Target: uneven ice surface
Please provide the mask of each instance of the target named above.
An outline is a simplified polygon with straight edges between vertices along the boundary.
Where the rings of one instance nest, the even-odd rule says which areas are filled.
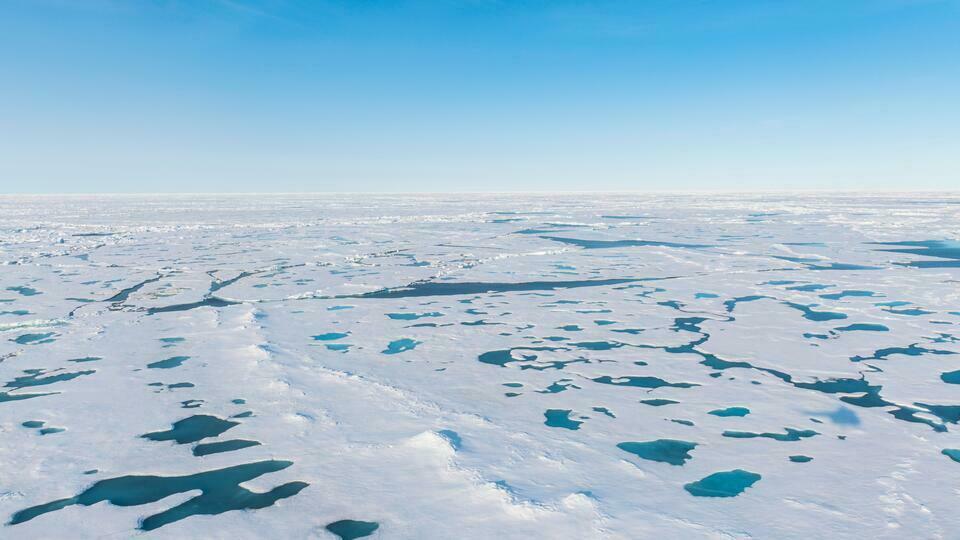
[[[516,195],[76,196],[0,197],[0,509],[2,538],[122,537],[191,538],[960,538],[960,231],[960,196],[899,195]]]

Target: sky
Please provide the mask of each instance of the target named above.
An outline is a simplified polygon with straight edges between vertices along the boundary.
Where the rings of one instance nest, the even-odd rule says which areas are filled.
[[[583,191],[848,189],[861,190],[960,189],[960,0],[0,0],[0,193],[130,192]]]

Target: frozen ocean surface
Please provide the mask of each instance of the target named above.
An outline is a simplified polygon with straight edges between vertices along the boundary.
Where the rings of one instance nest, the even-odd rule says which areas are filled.
[[[960,195],[509,195],[4,196],[0,203],[0,535],[4,538],[539,538],[960,538]]]

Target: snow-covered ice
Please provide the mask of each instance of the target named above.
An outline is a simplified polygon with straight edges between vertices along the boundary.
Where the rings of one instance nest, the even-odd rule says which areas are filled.
[[[900,194],[490,195],[3,196],[0,200],[0,507],[2,538],[512,538],[958,538],[960,528],[960,195]]]

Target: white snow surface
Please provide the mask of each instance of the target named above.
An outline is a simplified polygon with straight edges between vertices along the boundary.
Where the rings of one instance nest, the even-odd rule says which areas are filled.
[[[944,241],[960,252],[960,194],[628,194],[0,196],[0,386],[0,538],[338,538],[324,527],[345,518],[380,524],[370,538],[428,539],[843,538],[960,538],[960,464],[941,451],[960,448],[960,387],[940,376],[960,369],[960,266],[910,264],[955,259],[899,251],[917,246],[878,243]],[[268,506],[188,517],[145,531],[141,521],[198,496],[196,488],[142,504],[75,504],[12,524],[23,509],[79,495],[97,482],[129,475],[182,476],[267,460],[287,460],[293,464],[241,484],[257,494],[294,481],[310,485]],[[184,444],[141,437],[195,415],[209,415],[239,423],[221,434]],[[762,479],[733,497],[695,497],[683,487],[714,473],[739,469],[759,474]],[[618,448],[617,444],[661,439],[697,443],[684,465],[648,460]],[[864,406],[864,392],[816,389],[817,382],[864,380],[882,402]],[[237,439],[257,441],[260,445],[197,457],[194,445]],[[786,428],[817,432],[797,440],[724,436],[724,432],[784,434]],[[569,411],[578,429],[546,425],[547,410]],[[627,384],[640,376],[687,385],[652,388]],[[707,414],[730,406],[750,409],[744,417]],[[479,361],[484,353],[513,349],[496,363]],[[855,324],[883,325],[888,331],[836,329]],[[571,241],[636,241],[589,248]],[[170,368],[147,366],[174,357],[189,357]],[[805,318],[803,309],[834,314],[832,319]],[[64,430],[46,435],[24,421]],[[654,398],[678,402],[660,407],[639,402]]]

